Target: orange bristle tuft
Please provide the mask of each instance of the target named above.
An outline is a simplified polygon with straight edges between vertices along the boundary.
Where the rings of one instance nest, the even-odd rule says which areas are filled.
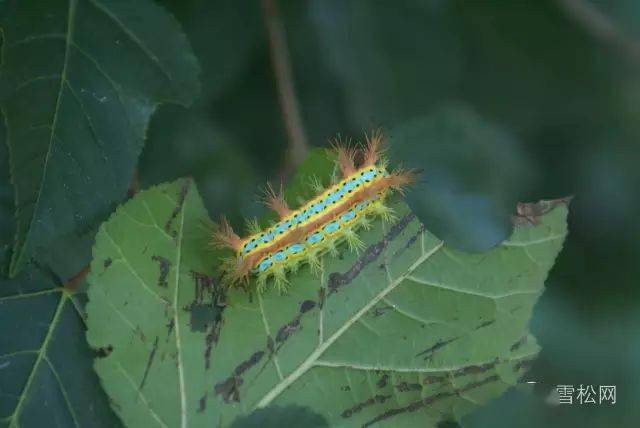
[[[347,146],[345,143],[342,143],[335,139],[332,143],[333,149],[335,150],[337,158],[337,162],[340,168],[343,179],[353,174],[356,170],[355,166],[355,162],[356,150],[352,147]]]
[[[389,176],[389,187],[397,191],[404,196],[406,186],[416,183],[418,178],[418,171],[411,169],[399,169],[392,172]]]
[[[291,214],[291,211],[284,197],[283,187],[281,183],[280,189],[277,194],[271,185],[272,184],[268,184],[265,193],[264,201],[265,205],[277,213],[281,219]]]
[[[369,135],[364,136],[366,139],[364,151],[364,157],[363,166],[365,167],[373,165],[377,163],[381,156],[383,151],[382,146],[384,142],[384,136],[382,130],[379,129],[374,131]]]
[[[243,242],[242,238],[235,233],[232,228],[227,219],[223,217],[220,222],[219,230],[213,233],[213,242],[216,247],[221,248],[229,248],[237,252],[242,248]]]

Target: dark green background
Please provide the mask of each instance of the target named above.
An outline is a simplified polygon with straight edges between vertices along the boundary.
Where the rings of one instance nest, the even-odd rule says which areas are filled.
[[[571,206],[569,238],[547,282],[547,290],[536,308],[532,328],[544,350],[524,380],[536,381],[532,394],[516,388],[462,421],[465,427],[579,427],[636,427],[640,412],[635,404],[640,396],[640,326],[638,281],[640,266],[639,190],[640,180],[640,3],[634,0],[480,1],[445,0],[371,1],[279,1],[305,132],[311,146],[327,146],[327,139],[339,134],[359,139],[366,130],[381,126],[391,141],[390,157],[397,163],[423,169],[423,181],[409,194],[409,202],[429,229],[459,247],[474,251],[489,247],[506,236],[516,202],[575,195]],[[263,215],[264,209],[257,202],[258,186],[287,178],[285,163],[288,144],[259,1],[163,0],[182,25],[201,64],[202,94],[190,109],[166,104],[154,115],[139,165],[140,184],[144,187],[192,174],[213,218],[226,214],[237,227],[244,217]],[[550,406],[544,401],[556,384],[617,385],[617,405]],[[615,29],[613,39],[565,7],[570,3],[592,8]],[[0,242],[8,242],[11,224],[11,190],[0,185]],[[6,148],[0,150],[0,179],[6,182]]]

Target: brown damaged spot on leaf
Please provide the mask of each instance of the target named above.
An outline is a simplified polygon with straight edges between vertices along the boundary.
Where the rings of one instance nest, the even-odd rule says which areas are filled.
[[[378,388],[383,388],[387,385],[389,377],[389,376],[386,372],[378,381],[376,384]]]
[[[325,289],[326,288],[322,287],[318,290],[318,297],[319,307],[321,310],[324,306],[326,293],[325,294]]]
[[[206,392],[204,396],[200,398],[198,407],[197,412],[200,413],[204,412],[206,410],[206,406],[208,394]]]
[[[317,303],[311,300],[306,300],[301,303],[300,307],[299,312],[294,319],[282,326],[278,331],[276,335],[276,342],[278,345],[277,351],[282,345],[285,341],[289,339],[291,335],[300,329],[301,318],[303,314],[304,314],[316,307]]]
[[[145,370],[138,389],[142,390],[146,382],[147,377],[151,366],[157,351],[159,338],[156,336],[155,340],[146,365]]]
[[[171,267],[170,261],[166,258],[161,256],[155,255],[150,258],[159,264],[160,274],[157,282],[158,286],[163,288],[167,288],[168,286],[167,278],[170,271],[170,265]]]
[[[453,372],[453,377],[459,377],[472,374],[479,374],[487,371],[495,367],[499,360],[496,359],[496,361],[488,363],[477,365],[472,365],[466,366]]]
[[[568,197],[552,200],[544,200],[534,203],[518,203],[516,209],[517,215],[512,217],[512,223],[517,226],[523,226],[528,225],[533,226],[539,224],[539,218],[557,206],[562,205],[569,205],[573,197]]]
[[[491,362],[482,364],[474,364],[466,366],[454,371],[448,375],[433,375],[425,377],[422,382],[423,385],[428,385],[436,383],[441,383],[447,381],[451,377],[456,378],[468,375],[475,375],[483,373],[488,371],[496,367],[500,363],[505,361],[503,360],[497,359]]]
[[[227,403],[240,401],[239,388],[243,383],[242,374],[255,365],[261,360],[265,353],[264,351],[257,351],[248,359],[239,364],[234,370],[233,374],[223,381],[215,385],[214,390],[216,395],[221,394],[225,402]]]
[[[363,409],[372,405],[376,404],[380,404],[384,403],[387,399],[391,398],[391,395],[376,395],[364,401],[360,402],[348,409],[344,410],[341,414],[342,418],[347,418],[351,417],[354,413],[358,413]]]
[[[440,375],[430,375],[432,376],[428,376],[424,377],[423,382],[422,380],[423,385],[428,385],[436,383],[440,383],[446,380],[447,378],[446,376]]]
[[[189,326],[191,331],[196,332],[205,332],[213,325],[218,323],[220,318],[218,309],[215,308],[213,303],[191,303],[190,305],[184,308],[184,309],[190,313],[190,317]]]
[[[109,344],[109,345],[95,349],[95,356],[98,358],[104,358],[109,356],[113,351],[113,346]]]
[[[311,300],[306,300],[302,302],[300,309],[300,313],[302,314],[307,312],[312,309],[316,306],[316,302]]]
[[[527,342],[529,336],[525,335],[516,342],[510,347],[510,351],[513,352],[520,348],[523,345]]]
[[[168,342],[170,338],[172,333],[175,326],[175,320],[172,316],[169,321],[167,325],[166,324],[167,329],[167,333],[166,342]]]
[[[217,288],[218,281],[213,277],[199,272],[191,271],[190,274],[194,280],[195,284],[195,300],[201,302],[207,297],[214,297]]]
[[[279,344],[278,349],[282,343],[286,341],[290,336],[300,328],[300,317],[298,316],[288,323],[282,326],[278,331],[276,335],[276,342]]]
[[[367,265],[375,261],[389,244],[394,239],[415,219],[415,214],[409,213],[399,220],[384,237],[382,240],[369,246],[349,270],[344,273],[334,272],[329,275],[328,283],[329,295],[338,292],[339,288],[352,282]]]
[[[474,330],[478,330],[489,326],[495,323],[496,321],[494,318],[493,320],[489,320],[482,323],[477,326]]]
[[[166,232],[171,234],[174,238],[177,236],[177,232],[172,230],[172,226],[175,220],[182,209],[191,184],[191,179],[185,179],[183,184],[181,187],[180,192],[176,206],[172,212],[164,227]]]
[[[113,262],[113,260],[109,257],[105,259],[103,263],[103,267],[105,270],[109,267],[110,267]]]
[[[190,313],[190,322],[189,324],[191,331],[204,332],[213,328],[220,322],[222,307],[217,304],[222,292],[221,288],[217,286],[218,281],[214,278],[198,272],[190,271],[191,276],[194,280],[195,290],[195,299],[182,309]]]
[[[221,303],[224,299],[224,293],[221,287],[218,287],[219,281],[215,278],[199,272],[191,271],[190,274],[194,281],[195,293],[195,297],[193,301],[183,309],[190,313],[190,317],[189,326],[191,331],[206,332],[203,356],[205,370],[210,370],[212,350],[214,346],[218,342],[222,321],[222,315],[225,305]],[[206,396],[202,398],[202,406],[206,406]]]
[[[211,328],[205,339],[205,351],[204,355],[205,363],[205,370],[208,370],[210,367],[211,359],[211,355],[212,349],[214,344],[217,344],[219,337],[221,325],[221,322],[216,322]]]
[[[238,402],[240,401],[240,393],[239,389],[243,382],[243,379],[237,376],[231,376],[224,381],[215,385],[214,390],[215,394],[222,394],[225,403]],[[204,407],[206,405],[206,396],[202,397],[205,401]]]
[[[464,387],[452,391],[442,392],[428,396],[402,407],[389,409],[368,421],[361,426],[368,427],[401,414],[413,412],[420,410],[425,407],[441,400],[459,395],[468,391],[499,380],[499,376],[493,375],[479,381],[470,383]]]
[[[241,376],[246,370],[255,365],[263,358],[265,351],[260,350],[256,352],[248,359],[235,368],[233,374],[215,386],[213,391],[217,394],[222,394],[224,400],[228,403],[240,400],[239,388],[244,382]],[[275,343],[278,344],[277,350],[272,337],[268,336],[266,348],[270,356],[274,354],[292,334],[300,328],[300,322],[303,315],[316,307],[317,303],[311,300],[305,300],[300,304],[299,312],[294,319],[280,328],[276,336]],[[212,333],[211,339],[213,343],[217,342],[219,334],[219,327],[220,323],[216,323],[216,328]],[[206,406],[206,395],[200,400],[204,400],[204,406]],[[210,354],[205,351],[205,356],[208,360]],[[264,369],[266,362],[262,368]]]
[[[394,253],[392,258],[395,259],[403,254],[407,250],[412,247],[423,234],[425,230],[424,224],[420,223],[420,225],[417,232],[409,238],[403,247],[398,250]],[[381,267],[384,268],[384,265]]]
[[[458,339],[459,339],[459,337],[455,337],[450,339],[444,340],[440,340],[433,345],[428,348],[417,354],[416,353],[416,357],[423,356],[424,356],[424,360],[426,360],[430,358],[435,352]]]
[[[476,364],[463,367],[453,372],[449,375],[432,375],[424,377],[422,381],[422,385],[429,385],[437,383],[441,383],[447,381],[450,376],[454,378],[461,377],[466,375],[475,374],[479,374],[487,371],[495,367],[501,360],[496,359],[495,361],[489,363],[481,364]]]
[[[373,308],[371,312],[372,316],[374,317],[378,317],[386,313],[389,310],[394,308],[390,305],[384,304],[383,305],[379,305]]]
[[[412,383],[402,382],[394,386],[398,391],[403,392],[415,391],[422,390],[423,386],[421,384],[417,383]]]

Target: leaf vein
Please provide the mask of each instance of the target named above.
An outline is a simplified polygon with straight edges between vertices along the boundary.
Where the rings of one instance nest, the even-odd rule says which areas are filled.
[[[66,405],[70,413],[75,426],[80,427],[74,410],[72,406],[66,389],[63,384],[61,379],[57,371],[52,363],[45,354],[44,359],[45,363],[46,362],[55,378],[60,390],[62,394]]]
[[[68,80],[67,79],[66,84],[73,97],[76,101],[85,118],[93,136],[94,141],[97,143],[100,148],[104,148],[104,144],[99,137],[94,125],[86,110],[84,105],[82,101],[77,93]]]
[[[555,240],[562,239],[566,237],[566,233],[562,233],[564,234],[551,235],[544,238],[528,241],[512,241],[508,240],[501,243],[502,246],[515,247],[525,247],[533,245],[547,242]]]
[[[69,61],[70,51],[70,47],[73,36],[77,1],[69,0],[68,23],[66,34],[64,59],[61,72],[60,83],[53,115],[49,141],[42,169],[42,174],[34,204],[34,209],[27,230],[31,231],[36,218],[36,213],[39,207],[39,203],[41,198],[48,169],[48,165],[54,143],[59,111],[62,101],[64,89],[64,82],[66,78]],[[25,236],[23,240],[21,249],[16,248],[16,260],[21,258],[29,237]]]
[[[260,408],[266,406],[296,380],[311,368],[319,357],[359,319],[365,314],[386,295],[397,287],[405,278],[407,274],[413,271],[430,257],[443,247],[443,242],[441,241],[428,252],[418,258],[408,269],[406,274],[400,276],[385,288],[369,302],[365,305],[342,325],[338,330],[319,346],[291,373],[282,381],[276,384],[273,388],[268,391],[258,403],[256,407]]]
[[[137,272],[129,262],[123,253],[121,248],[115,241],[110,234],[106,228],[104,228],[104,234],[111,242],[114,247],[120,255],[120,258],[113,262],[122,262],[140,283],[146,291],[164,304],[167,304],[166,300],[150,288],[150,287],[146,282]]]
[[[405,278],[420,284],[433,287],[465,294],[492,299],[499,299],[516,295],[527,294],[534,294],[539,292],[539,290],[520,290],[507,293],[499,294],[490,294],[481,292],[477,290],[471,290],[459,288],[438,283],[430,282],[412,275],[409,275]]]
[[[65,40],[67,39],[67,35],[63,33],[45,33],[41,34],[34,34],[24,37],[24,38],[7,44],[7,48],[12,48],[21,44],[25,44],[34,41],[46,39],[60,39]]]
[[[38,296],[51,294],[55,293],[62,292],[62,289],[58,288],[54,288],[35,292],[18,294],[0,297],[0,301],[12,300],[16,299],[27,298]]]
[[[159,70],[169,81],[173,80],[170,74],[162,65],[158,57],[142,42],[137,35],[133,33],[130,29],[121,22],[119,18],[115,15],[103,5],[93,0],[88,1],[98,10],[104,14],[120,27],[123,32],[134,42]]]
[[[182,356],[182,346],[181,342],[178,300],[179,280],[180,276],[184,226],[185,208],[183,204],[180,214],[180,226],[176,238],[177,242],[176,267],[175,274],[173,306],[174,316],[175,337],[177,352],[177,360],[179,384],[180,400],[181,427],[186,428],[188,424],[187,413],[187,405],[184,370]]]
[[[257,293],[262,320],[267,336],[270,338],[272,337],[269,326],[264,309],[263,304],[263,299],[261,293]],[[283,380],[283,377],[278,358],[275,350],[273,353],[273,358],[274,364],[280,380]]]
[[[46,75],[41,75],[30,78],[20,83],[14,87],[13,92],[14,94],[18,92],[22,89],[33,83],[46,80],[51,80],[56,79],[61,77],[61,74],[57,73]]]
[[[151,415],[161,427],[168,428],[168,426],[156,412],[151,408],[150,404],[147,400],[145,395],[140,390],[135,382],[128,373],[125,369],[120,363],[121,362],[116,362],[117,368],[129,383],[133,389],[137,392],[143,403]]]
[[[123,110],[123,114],[125,117],[129,126],[133,139],[135,139],[134,133],[134,129],[124,103],[119,85],[115,81],[102,67],[99,62],[88,53],[78,45],[76,43],[72,43],[72,45],[76,51],[77,51],[93,64],[97,71],[105,78],[112,88],[116,94],[118,100]]]
[[[36,359],[30,372],[24,387],[20,395],[20,398],[12,414],[6,419],[11,421],[11,425],[17,425],[17,418],[20,414],[26,395],[28,394],[35,377],[38,368],[43,358],[51,338],[67,298],[66,294],[62,294],[50,323],[49,328],[39,350],[38,351]]]

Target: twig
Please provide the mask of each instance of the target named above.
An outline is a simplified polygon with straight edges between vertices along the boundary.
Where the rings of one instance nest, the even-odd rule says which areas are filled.
[[[575,21],[580,24],[595,38],[618,49],[621,53],[636,63],[640,64],[640,43],[627,34],[619,28],[612,19],[585,0],[556,0],[556,3]]]
[[[289,51],[287,46],[285,30],[277,8],[277,0],[261,0],[264,22],[268,35],[271,62],[275,74],[280,103],[289,140],[288,164],[294,168],[304,160],[307,154],[308,146],[301,115],[294,87]]]
[[[65,289],[72,291],[74,291],[79,283],[83,280],[89,272],[90,270],[90,265],[86,265],[84,268],[70,278],[64,286]]]
[[[133,173],[131,181],[127,192],[127,196],[128,198],[132,198],[133,196],[139,192],[139,178],[138,169],[136,168]]]

